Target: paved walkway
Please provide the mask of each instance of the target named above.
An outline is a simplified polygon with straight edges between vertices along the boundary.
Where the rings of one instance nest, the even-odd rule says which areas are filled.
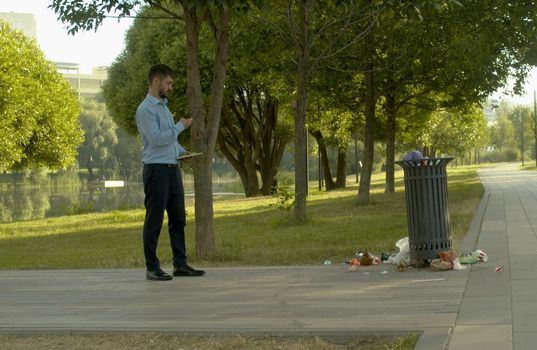
[[[537,239],[533,229],[537,222],[537,172],[519,172],[514,165],[485,169],[481,174],[488,191],[475,217],[462,249],[473,250],[476,246],[489,254],[490,262],[472,266],[472,270],[441,272],[413,269],[398,273],[389,265],[365,267],[354,273],[340,266],[294,267],[210,268],[203,278],[179,278],[166,282],[146,282],[143,270],[134,269],[94,270],[66,270],[0,271],[0,333],[35,332],[159,331],[201,334],[230,333],[317,334],[343,338],[372,333],[389,334],[417,331],[423,332],[416,349],[534,349],[537,338]],[[504,266],[504,272],[493,272],[496,265]]]
[[[519,171],[517,165],[513,164],[484,169],[480,172],[483,184],[487,187],[488,201],[483,219],[478,242],[478,248],[490,254],[490,263],[476,265],[472,267],[455,327],[449,345],[449,349],[474,349],[478,347],[484,349],[535,349],[537,345],[537,179],[537,172]],[[494,272],[494,266],[502,266],[505,270],[500,273]]]

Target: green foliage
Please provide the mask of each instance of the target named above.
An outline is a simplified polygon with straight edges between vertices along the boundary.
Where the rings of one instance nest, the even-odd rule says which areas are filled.
[[[490,145],[497,149],[500,154],[504,151],[506,151],[509,149],[513,149],[516,147],[515,136],[515,130],[512,121],[505,115],[499,115],[496,121],[489,127],[490,137]],[[512,160],[516,160],[516,158]]]
[[[280,210],[289,213],[292,208],[294,207],[295,203],[295,197],[294,192],[290,191],[288,186],[282,186],[277,188],[277,194],[276,192],[277,199],[275,203],[271,203],[270,206],[276,207]]]
[[[428,147],[430,151],[430,155],[439,155],[442,153],[450,155],[456,155],[478,147],[482,147],[488,135],[488,129],[482,110],[479,106],[475,105],[468,108],[461,108],[431,113],[426,125],[422,128],[411,131],[410,139],[414,140],[419,144]]]
[[[84,1],[80,0],[75,1],[69,0],[53,0],[49,6],[58,16],[61,21],[67,25],[68,33],[74,35],[80,30],[97,30],[107,15],[112,14],[120,18],[129,17],[135,14],[140,7],[151,7],[159,9],[165,9],[167,5],[171,4],[179,7],[184,4],[189,10],[195,8],[200,12],[213,7],[220,7],[225,6],[244,13],[254,6],[261,7],[263,0],[180,0],[158,1],[132,0],[88,0]],[[177,14],[170,11],[164,11],[160,15],[161,19],[164,14],[168,19],[182,20],[182,17]]]
[[[107,14],[111,12],[122,17],[128,16],[135,7],[141,5],[142,1],[134,0],[97,0],[83,1],[61,0],[53,0],[49,7],[58,14],[63,23],[69,23],[68,27],[68,31],[71,35],[77,33],[79,29],[86,30],[96,30],[102,23]]]
[[[81,109],[80,119],[85,135],[84,141],[79,148],[79,152],[78,161],[80,166],[87,168],[91,177],[93,168],[100,168],[101,174],[109,178],[113,172],[107,170],[117,164],[113,150],[118,143],[116,132],[117,127],[107,112],[104,105],[94,100],[82,99],[81,102],[82,111]]]
[[[74,92],[69,85],[57,71],[53,64],[45,59],[44,55],[33,40],[27,38],[20,32],[13,30],[5,23],[0,21],[0,76],[0,170],[42,166],[54,169],[66,168],[74,163],[76,155],[76,148],[82,140],[82,133],[78,120],[79,106]]]
[[[104,103],[94,99],[82,99],[81,104],[82,110],[80,116],[80,120],[85,136],[84,141],[77,151],[79,151],[77,159],[80,168],[86,168],[89,174],[90,180],[96,177],[104,178],[120,177],[123,179],[138,179],[141,167],[141,144],[138,138],[125,132],[119,128],[110,115]],[[94,169],[98,169],[99,173],[94,175]]]

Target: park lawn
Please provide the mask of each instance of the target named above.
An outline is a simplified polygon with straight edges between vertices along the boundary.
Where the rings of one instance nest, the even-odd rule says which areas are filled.
[[[237,198],[215,201],[214,209],[215,215],[214,223],[217,240],[217,253],[204,261],[195,257],[194,240],[193,207],[187,207],[187,243],[190,263],[197,265],[207,266],[258,265],[289,265],[322,264],[327,258],[338,264],[346,259],[353,257],[356,251],[368,251],[378,255],[383,251],[396,251],[394,244],[398,239],[407,236],[405,203],[401,172],[396,172],[397,190],[395,194],[384,194],[384,174],[376,174],[372,181],[371,205],[358,207],[355,202],[358,187],[351,178],[347,189],[328,192],[312,190],[308,199],[308,220],[304,225],[292,221],[292,215],[275,207],[277,197]],[[0,224],[0,269],[114,268],[144,267],[144,262],[141,241],[141,235],[144,213],[142,209],[96,213]],[[449,167],[449,207],[455,248],[459,245],[466,232],[483,192],[477,173],[477,167]],[[171,254],[167,234],[164,228],[159,247],[159,256],[163,266],[171,266]],[[310,189],[316,185],[312,181]]]
[[[524,166],[520,165],[520,169],[523,170],[528,170],[533,171],[537,170],[537,167],[533,161],[527,162]]]
[[[316,337],[303,337],[287,338],[240,336],[213,336],[209,337],[191,336],[182,336],[148,333],[150,334],[109,334],[87,335],[54,335],[32,336],[25,335],[13,336],[0,335],[0,345],[3,350],[69,349],[111,349],[120,350],[143,349],[149,350],[154,349],[163,350],[167,349],[200,350],[244,350],[248,349],[265,350],[279,349],[284,350],[315,350],[319,349],[332,350],[413,350],[418,339],[416,333],[405,336],[389,337],[362,337],[353,339],[344,344],[338,343]]]

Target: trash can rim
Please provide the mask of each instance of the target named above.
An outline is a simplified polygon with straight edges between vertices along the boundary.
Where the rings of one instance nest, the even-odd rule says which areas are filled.
[[[439,164],[446,164],[453,160],[455,158],[453,157],[441,157],[439,158],[426,158],[415,160],[406,160],[395,161],[394,163],[403,167],[405,165],[420,165],[424,160],[428,163],[433,162],[438,162],[439,160]]]

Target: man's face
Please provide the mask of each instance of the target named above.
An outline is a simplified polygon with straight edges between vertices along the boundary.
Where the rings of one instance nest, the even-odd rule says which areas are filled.
[[[159,96],[162,98],[167,98],[172,89],[173,78],[171,76],[167,76],[162,79],[157,78],[159,83]]]

